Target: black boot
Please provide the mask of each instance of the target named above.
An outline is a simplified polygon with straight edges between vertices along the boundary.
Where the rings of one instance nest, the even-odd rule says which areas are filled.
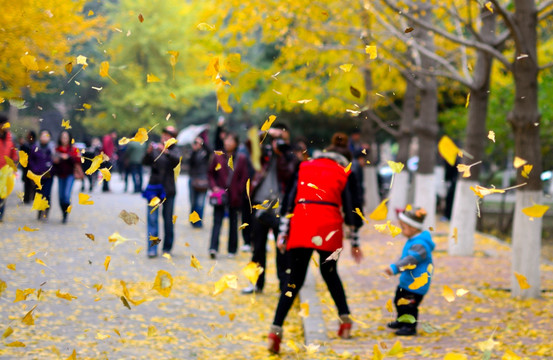
[[[67,210],[69,206],[70,205],[65,204],[61,206],[62,212],[62,223],[67,223],[67,219],[68,215]]]
[[[43,211],[41,210],[38,211],[37,220],[41,221],[39,220],[42,220],[43,216]]]

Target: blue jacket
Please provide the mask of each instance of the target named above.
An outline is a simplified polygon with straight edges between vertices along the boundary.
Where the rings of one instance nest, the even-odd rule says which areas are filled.
[[[422,295],[426,294],[430,286],[431,280],[433,273],[432,258],[431,254],[435,247],[429,231],[424,231],[407,240],[402,252],[401,258],[395,263],[390,265],[394,274],[401,272],[399,287],[414,293]],[[425,272],[427,273],[428,281],[424,283]],[[419,284],[414,284],[416,278],[419,278]]]

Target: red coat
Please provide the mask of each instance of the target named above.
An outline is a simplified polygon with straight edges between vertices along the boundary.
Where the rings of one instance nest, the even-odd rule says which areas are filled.
[[[290,220],[290,227],[287,244],[287,248],[311,248],[326,251],[334,251],[342,247],[343,232],[342,195],[348,181],[349,171],[345,173],[345,168],[329,158],[319,158],[301,163],[298,174],[297,191],[293,216]]]
[[[6,132],[3,138],[0,136],[0,168],[6,165],[6,162],[4,156],[8,157],[17,162],[18,155],[17,157],[17,151],[14,144],[12,139],[12,135],[9,131],[5,130]]]

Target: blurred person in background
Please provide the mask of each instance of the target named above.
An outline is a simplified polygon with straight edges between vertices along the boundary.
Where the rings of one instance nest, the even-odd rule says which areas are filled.
[[[55,151],[55,146],[51,139],[51,133],[47,130],[42,130],[39,135],[39,140],[31,149],[28,164],[28,169],[38,176],[41,176],[41,189],[37,189],[36,192],[40,194],[51,204],[51,191],[53,183],[53,158]],[[48,220],[49,208],[45,210],[39,210],[37,216],[38,220]]]
[[[10,169],[2,169],[6,166],[8,166],[5,157],[9,158],[15,162],[18,159],[17,150],[15,146],[11,132],[9,130],[9,123],[7,115],[4,113],[0,113],[0,169],[2,172]],[[0,197],[0,222],[3,221],[3,217],[5,208],[5,204],[7,196],[8,189],[4,189],[6,190],[5,198],[4,196]],[[10,174],[9,176],[14,180],[14,175]],[[5,181],[8,181],[7,176],[9,175],[7,173]],[[8,185],[6,182],[6,188]]]
[[[189,184],[190,206],[191,204],[190,214],[196,212],[199,216],[200,220],[190,224],[195,228],[202,228],[203,224],[201,219],[203,219],[205,200],[207,192],[209,188],[208,172],[210,155],[210,151],[201,136],[197,136],[192,144],[192,152],[189,159]]]
[[[27,177],[27,172],[29,168],[22,168],[22,180],[24,184],[24,192],[23,201],[25,204],[29,204],[33,202],[36,186],[32,179]],[[37,137],[35,131],[31,130],[26,133],[25,138],[21,144],[19,150],[25,152],[28,156],[31,154],[31,150],[36,143]]]
[[[73,139],[71,135],[67,130],[63,130],[59,135],[58,144],[53,155],[54,171],[55,176],[58,178],[59,196],[59,201],[62,212],[62,222],[66,224],[71,203],[71,196],[73,185],[75,178],[76,167],[78,166],[80,171],[82,172],[80,156],[78,149],[73,146]]]

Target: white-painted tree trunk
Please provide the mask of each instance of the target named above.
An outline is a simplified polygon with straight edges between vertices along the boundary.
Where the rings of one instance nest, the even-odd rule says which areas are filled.
[[[459,256],[472,256],[474,251],[474,236],[476,227],[477,213],[477,197],[470,187],[478,185],[478,181],[459,179],[456,186],[451,220],[449,232],[448,251],[450,255]],[[454,236],[456,231],[457,237]]]
[[[398,174],[394,174],[394,178],[392,186],[389,197],[388,207],[389,211],[387,216],[388,220],[394,221],[397,220],[395,209],[404,209],[408,202],[409,180],[409,175],[408,171],[403,171]]]
[[[363,210],[365,214],[369,214],[379,205],[380,201],[377,176],[377,168],[374,166],[366,166],[363,168],[364,174],[364,181],[365,191],[364,195],[365,199],[365,205]]]
[[[435,178],[434,173],[428,174],[421,174],[417,173],[415,176],[415,192],[414,207],[421,207],[425,209],[427,213],[424,223],[424,228],[427,229],[435,226],[436,220],[436,195]]]
[[[521,209],[537,204],[541,203],[542,191],[531,191],[517,190],[514,217],[512,244],[512,297],[535,298],[539,297],[541,292],[540,287],[541,280],[540,276],[541,244],[542,218],[534,218],[532,219],[523,213]],[[531,287],[525,290],[521,289],[515,276],[514,272],[524,275]]]

